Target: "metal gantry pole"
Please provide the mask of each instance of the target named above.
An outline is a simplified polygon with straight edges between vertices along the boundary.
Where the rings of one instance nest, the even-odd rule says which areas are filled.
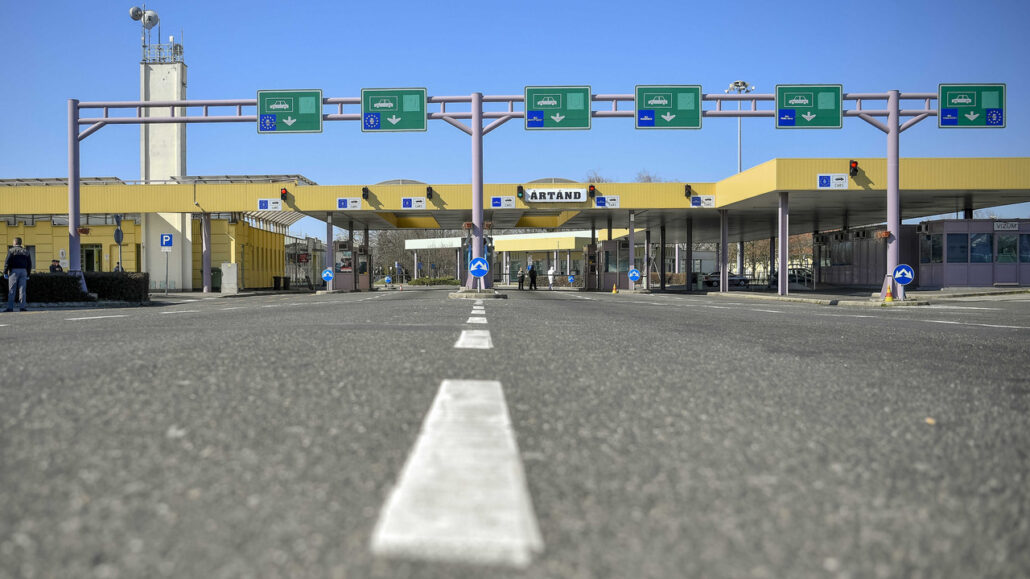
[[[88,291],[81,268],[80,239],[78,229],[80,222],[80,150],[78,129],[79,119],[79,101],[75,99],[68,99],[68,200],[69,272],[74,276],[78,277],[80,288],[84,294]]]
[[[483,114],[482,101],[483,97],[482,93],[477,92],[472,94],[471,107],[472,111],[471,126],[472,188],[473,247],[471,253],[473,259],[483,257],[483,131],[482,122]],[[477,278],[469,274],[466,287],[473,288],[477,285],[479,289],[484,289],[483,278]]]
[[[899,168],[900,126],[899,128],[900,95],[898,90],[892,90],[888,92],[887,143],[887,225],[889,234],[887,248],[887,273],[891,275],[900,262],[900,247],[899,238],[901,222],[900,213]]]
[[[212,289],[211,260],[211,214],[206,212],[202,214],[201,230],[202,236],[202,266],[203,272],[202,276],[203,290],[204,293],[210,293]],[[124,262],[122,266],[124,269]]]
[[[777,239],[779,247],[778,280],[778,295],[788,295],[788,248],[789,226],[789,203],[788,192],[782,190],[779,194],[779,208],[778,231]]]

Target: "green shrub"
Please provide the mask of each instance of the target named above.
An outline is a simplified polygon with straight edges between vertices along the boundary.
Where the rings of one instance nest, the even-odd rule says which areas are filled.
[[[33,273],[29,275],[26,289],[29,302],[42,303],[90,301],[89,296],[81,293],[79,280],[67,273]],[[8,295],[8,280],[2,279],[0,285],[0,289],[5,303]]]
[[[96,294],[99,299],[104,300],[123,301],[140,303],[149,301],[149,273],[123,272],[85,272],[86,282],[89,292]]]
[[[420,278],[409,282],[408,285],[459,285],[459,281],[454,278]]]

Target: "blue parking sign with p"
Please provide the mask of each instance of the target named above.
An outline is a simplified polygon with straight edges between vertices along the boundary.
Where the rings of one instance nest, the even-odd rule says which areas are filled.
[[[172,234],[161,234],[160,239],[160,247],[171,247],[173,244],[173,238]]]

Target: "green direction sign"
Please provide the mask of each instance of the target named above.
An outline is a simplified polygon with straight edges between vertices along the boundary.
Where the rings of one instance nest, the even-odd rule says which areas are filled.
[[[829,128],[838,129],[842,128],[842,85],[776,85],[776,128],[798,129],[813,128]]]
[[[701,85],[637,85],[635,89],[636,129],[700,129],[702,124],[701,101]]]
[[[322,133],[322,92],[319,88],[310,90],[261,90],[257,91],[258,132],[263,134],[284,133]]]
[[[940,84],[938,92],[938,126],[949,128],[1005,128],[1005,84]]]
[[[427,131],[427,113],[426,109],[427,93],[426,88],[398,88],[394,89],[361,89],[362,113],[362,132],[370,132]]]
[[[591,129],[591,86],[528,86],[524,88],[525,104],[525,130],[556,130]]]

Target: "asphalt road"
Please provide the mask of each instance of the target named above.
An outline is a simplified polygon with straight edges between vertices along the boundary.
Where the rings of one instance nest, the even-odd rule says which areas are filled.
[[[699,296],[510,291],[508,300],[484,300],[485,323],[469,323],[473,301],[448,299],[446,290],[409,290],[358,294],[257,296],[231,299],[177,296],[157,307],[0,313],[0,577],[1021,577],[1030,575],[1030,295],[964,299],[933,307],[869,309]],[[543,548],[523,567],[373,555],[371,537],[444,379],[500,381]],[[489,331],[491,349],[454,348],[465,330]]]

